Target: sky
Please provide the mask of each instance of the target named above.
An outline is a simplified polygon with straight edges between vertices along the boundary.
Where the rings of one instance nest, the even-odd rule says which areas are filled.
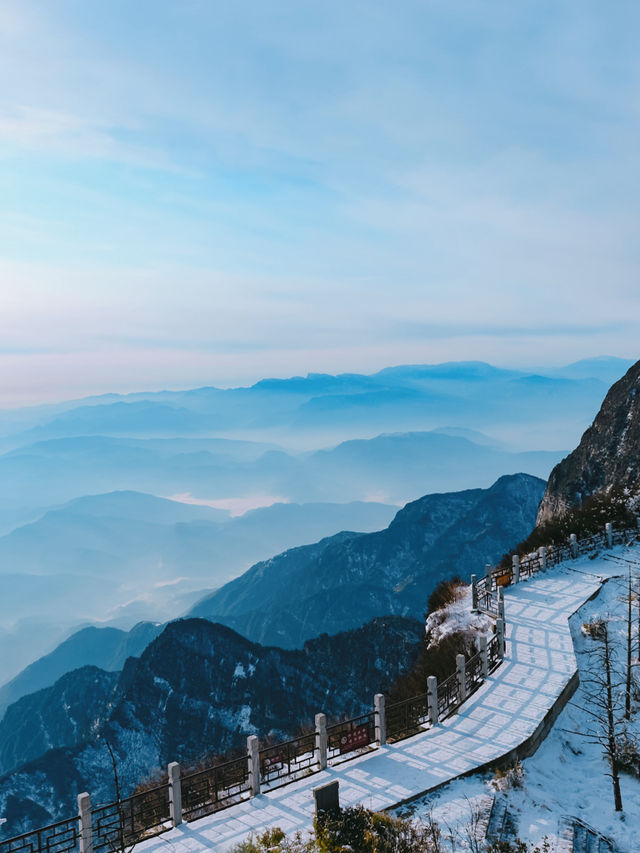
[[[637,2],[494,0],[349,1],[270,0],[0,0],[0,407],[113,391],[234,384],[313,371],[372,371],[396,363],[481,359],[504,365],[559,364],[603,353],[637,359],[640,318],[640,145],[640,7]]]

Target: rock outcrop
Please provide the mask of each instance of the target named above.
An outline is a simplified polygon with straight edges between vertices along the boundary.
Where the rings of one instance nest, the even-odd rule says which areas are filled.
[[[633,502],[640,494],[640,361],[637,361],[623,377],[611,387],[593,423],[585,432],[578,447],[555,467],[550,476],[545,494],[538,511],[537,525],[547,523],[571,510],[579,509],[588,498],[615,492]]]

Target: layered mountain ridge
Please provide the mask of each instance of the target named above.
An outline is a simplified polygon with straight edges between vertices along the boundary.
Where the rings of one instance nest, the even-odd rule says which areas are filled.
[[[386,529],[370,534],[341,533],[310,545],[290,550],[258,564],[193,607],[189,614],[222,622],[255,641],[295,648],[314,635],[353,628],[377,616],[391,613],[420,619],[431,591],[441,579],[455,575],[466,578],[473,572],[482,573],[487,562],[495,562],[532,530],[545,482],[525,474],[503,476],[490,488],[424,496],[401,509]]]

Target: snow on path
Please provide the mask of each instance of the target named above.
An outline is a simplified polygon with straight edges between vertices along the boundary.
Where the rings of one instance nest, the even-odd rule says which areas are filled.
[[[377,811],[416,797],[499,758],[531,737],[578,668],[567,619],[601,587],[593,563],[584,557],[506,590],[505,599],[508,644],[505,660],[472,697],[451,718],[421,734],[384,747],[281,788],[253,798],[139,844],[136,849],[159,853],[169,845],[177,853],[198,853],[205,850],[226,851],[253,833],[278,825],[287,832],[312,830],[314,811],[313,787],[338,779],[340,783],[341,806],[360,804]],[[596,569],[604,575],[615,574],[613,565],[599,560]]]

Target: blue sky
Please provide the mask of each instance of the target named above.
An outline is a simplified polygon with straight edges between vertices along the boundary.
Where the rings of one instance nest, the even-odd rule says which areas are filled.
[[[636,2],[467,2],[463,0],[356,2],[166,0],[0,0],[0,404],[11,405],[102,391],[248,382],[261,377],[311,371],[372,370],[394,363],[478,358],[509,365],[559,363],[601,353],[636,358],[639,320],[640,59],[636,48],[640,11]]]

